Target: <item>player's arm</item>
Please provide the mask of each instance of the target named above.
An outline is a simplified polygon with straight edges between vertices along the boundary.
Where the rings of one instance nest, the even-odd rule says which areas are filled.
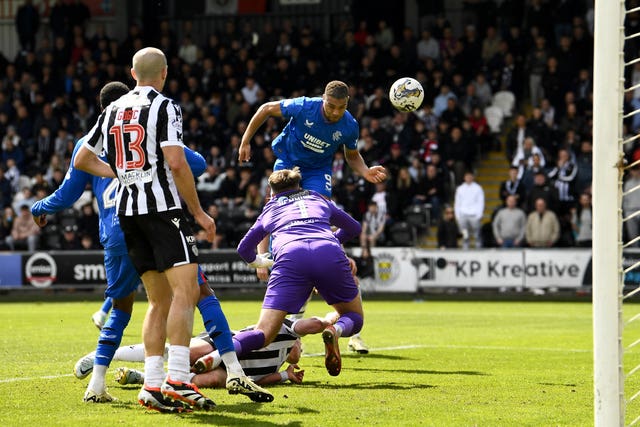
[[[238,158],[240,162],[245,162],[250,160],[251,153],[250,142],[258,130],[269,117],[282,117],[283,115],[280,106],[280,101],[272,101],[261,105],[251,119],[242,137],[241,143],[239,147],[239,151]]]
[[[59,188],[50,195],[34,203],[31,210],[34,220],[38,226],[43,227],[47,224],[46,215],[55,213],[63,210],[71,206],[79,199],[91,177],[88,173],[82,171],[77,169],[71,165],[65,178]],[[79,150],[80,144],[75,147],[75,153]]]
[[[73,166],[76,168],[96,176],[111,178],[115,178],[116,175],[107,163],[103,161],[90,149],[83,145],[79,149],[74,161]]]
[[[161,146],[166,161],[172,173],[173,178],[179,193],[186,204],[189,211],[194,217],[197,223],[204,229],[207,234],[207,240],[210,242],[214,241],[216,228],[214,220],[203,210],[200,204],[196,190],[195,183],[191,169],[186,159],[183,147],[182,145],[176,145],[166,144]]]
[[[259,385],[266,385],[286,382],[287,381],[298,384],[302,383],[304,375],[305,370],[299,370],[299,365],[289,365],[286,370],[276,373],[269,374],[259,379],[259,380],[255,382]]]
[[[358,150],[356,149],[350,149],[345,146],[344,153],[345,151],[345,158],[349,166],[357,173],[363,177],[369,182],[374,183],[382,182],[386,179],[387,175],[386,171],[383,167],[378,165],[370,167],[367,166]]]
[[[247,232],[238,245],[237,251],[241,258],[253,268],[268,267],[273,263],[267,260],[267,258],[257,253],[256,248],[258,244],[268,233],[265,229],[262,223],[262,216],[259,216],[255,223]]]
[[[330,224],[339,228],[334,234],[341,244],[359,235],[362,230],[360,223],[354,219],[347,213],[330,202],[328,202],[331,208]]]
[[[203,174],[207,167],[206,161],[202,155],[197,152],[192,150],[185,146],[184,149],[185,157],[188,163],[192,173],[195,178],[196,178]]]

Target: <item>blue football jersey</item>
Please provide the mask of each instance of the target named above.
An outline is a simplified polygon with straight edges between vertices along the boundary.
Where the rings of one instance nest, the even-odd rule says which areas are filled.
[[[287,163],[298,166],[302,169],[331,169],[334,153],[343,145],[352,150],[357,149],[357,140],[359,136],[359,127],[357,122],[347,110],[338,122],[330,123],[324,117],[322,111],[322,98],[299,97],[292,99],[287,99],[280,102],[280,108],[284,117],[289,120],[282,132],[272,141],[272,148],[276,156]]]
[[[120,227],[116,207],[116,192],[118,188],[118,178],[108,178],[98,177],[73,167],[74,160],[77,153],[84,141],[84,136],[76,143],[68,171],[60,187],[52,194],[35,203],[31,209],[32,215],[37,216],[56,213],[71,206],[79,199],[89,182],[98,204],[100,242],[106,251],[112,255],[122,255],[127,253],[124,235]],[[185,155],[195,177],[203,173],[206,167],[206,161],[201,155],[185,147]]]

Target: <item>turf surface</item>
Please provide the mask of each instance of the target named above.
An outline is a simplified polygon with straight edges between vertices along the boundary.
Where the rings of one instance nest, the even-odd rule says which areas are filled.
[[[307,336],[303,340],[305,354],[299,365],[306,370],[304,384],[270,386],[276,400],[269,404],[254,404],[245,397],[228,395],[224,390],[206,390],[207,394],[218,404],[217,410],[183,415],[166,415],[145,410],[136,403],[138,387],[117,385],[112,374],[116,367],[142,365],[113,361],[107,378],[110,392],[120,400],[116,403],[96,405],[82,403],[82,396],[89,379],[77,380],[72,374],[73,365],[79,357],[94,349],[98,331],[88,319],[99,306],[97,301],[74,302],[0,303],[0,425],[130,425],[199,424],[263,426],[348,426],[352,425],[447,426],[593,426],[592,332],[591,305],[586,302],[385,301],[365,300],[365,326],[362,335],[372,351],[367,355],[350,354],[346,348],[346,339],[342,339],[343,369],[339,377],[330,377],[324,369],[320,336]],[[261,304],[257,301],[222,300],[223,307],[233,329],[255,323]],[[141,322],[147,304],[137,301],[131,324],[125,333],[123,344],[140,343]],[[306,311],[310,315],[324,315],[329,309],[324,303],[314,300]],[[625,372],[640,362],[637,351],[625,357]],[[640,326],[626,329],[625,341],[634,341],[640,334]],[[625,383],[630,395],[640,389],[640,381],[632,377]],[[639,406],[633,403],[628,406],[627,423],[640,413]]]

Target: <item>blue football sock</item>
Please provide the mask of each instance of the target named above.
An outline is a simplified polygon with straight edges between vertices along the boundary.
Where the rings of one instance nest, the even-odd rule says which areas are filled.
[[[104,299],[104,301],[101,308],[101,311],[108,314],[112,307],[112,298],[108,297]]]
[[[197,306],[203,318],[205,329],[213,341],[217,349],[221,355],[235,349],[232,341],[232,336],[228,322],[222,310],[218,299],[214,295],[210,295],[198,302]]]
[[[100,333],[97,347],[96,349],[95,364],[109,366],[112,359],[121,342],[124,330],[130,321],[131,314],[125,312],[118,309],[113,309]]]

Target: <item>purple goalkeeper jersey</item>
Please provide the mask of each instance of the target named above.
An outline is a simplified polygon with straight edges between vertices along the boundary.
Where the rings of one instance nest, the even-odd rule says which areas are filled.
[[[290,242],[303,239],[321,239],[342,243],[358,235],[361,229],[360,224],[336,205],[313,190],[295,190],[281,193],[272,198],[265,206],[260,216],[238,245],[238,253],[247,262],[255,261],[257,244],[267,235],[271,233],[271,243],[274,260],[277,261],[281,249]],[[331,224],[340,229],[335,234],[331,230]]]

